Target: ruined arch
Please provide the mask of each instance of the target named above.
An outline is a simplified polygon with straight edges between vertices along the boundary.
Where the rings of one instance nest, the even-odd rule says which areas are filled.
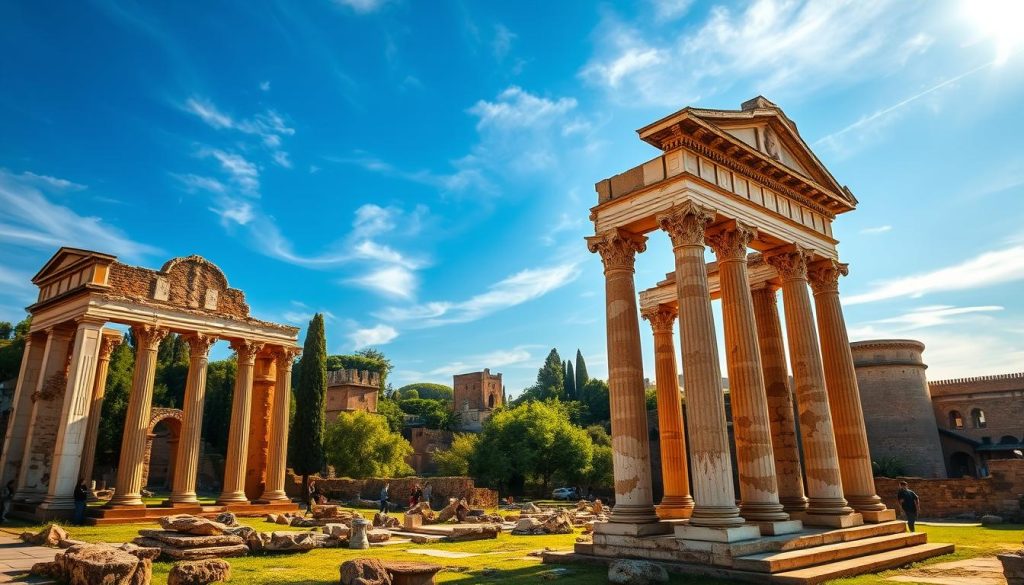
[[[148,426],[143,485],[149,488],[169,489],[173,481],[176,457],[183,421],[183,413],[181,409],[165,408],[153,408]]]

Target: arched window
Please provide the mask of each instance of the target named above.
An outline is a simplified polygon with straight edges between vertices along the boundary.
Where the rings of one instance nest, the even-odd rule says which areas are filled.
[[[489,408],[493,409],[495,405],[495,396],[494,394],[490,394],[488,398],[488,408]]]
[[[986,420],[985,416],[984,411],[979,408],[976,408],[971,411],[972,416],[972,420],[974,428],[981,429],[986,427]]]
[[[962,414],[958,410],[954,410],[949,413],[949,428],[956,430],[964,430],[964,420]]]

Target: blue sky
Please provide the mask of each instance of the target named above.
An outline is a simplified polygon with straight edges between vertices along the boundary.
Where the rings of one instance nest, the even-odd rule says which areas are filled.
[[[451,374],[486,367],[503,372],[511,395],[528,385],[551,346],[570,356],[582,348],[593,376],[606,377],[601,263],[584,249],[596,181],[655,157],[656,151],[636,138],[635,129],[687,105],[729,109],[760,93],[782,106],[830,170],[860,198],[859,209],[837,219],[834,229],[852,273],[841,283],[852,338],[909,337],[924,340],[931,379],[1024,370],[1024,196],[1022,11],[1017,1],[925,2],[898,1],[705,3],[676,0],[600,4],[588,2],[413,2],[409,0],[163,3],[98,0],[73,3],[4,2],[0,14],[0,319],[16,321],[35,296],[28,279],[61,244],[114,252],[125,262],[158,268],[169,257],[198,253],[219,264],[259,317],[303,326],[315,310],[325,312],[331,352],[376,346],[393,358],[395,385],[421,380],[451,382]],[[673,267],[667,237],[655,233],[637,264],[637,289],[649,287]],[[643,323],[645,370],[654,377],[649,327]]]

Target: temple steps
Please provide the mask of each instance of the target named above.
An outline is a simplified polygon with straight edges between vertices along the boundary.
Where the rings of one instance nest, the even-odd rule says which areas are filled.
[[[875,554],[927,543],[927,535],[923,533],[903,533],[864,538],[837,543],[780,552],[759,553],[735,558],[732,565],[736,569],[770,573],[778,573]]]
[[[772,574],[769,582],[784,585],[815,585],[839,578],[877,572],[902,566],[932,557],[952,553],[956,547],[952,544],[938,543],[929,543],[892,550],[812,567]]]

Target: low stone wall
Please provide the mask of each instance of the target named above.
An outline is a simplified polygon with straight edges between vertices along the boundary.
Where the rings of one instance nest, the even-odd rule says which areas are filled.
[[[920,498],[924,517],[937,518],[950,518],[972,516],[978,518],[986,514],[996,514],[1007,520],[1024,521],[1024,460],[1018,459],[990,460],[987,464],[991,476],[984,478],[928,479],[918,478],[875,478],[876,491],[889,507],[895,508],[899,480],[905,479]]]
[[[496,507],[498,503],[498,493],[494,490],[476,487],[473,479],[466,477],[434,477],[426,478],[412,477],[388,479],[384,478],[353,479],[347,478],[327,478],[311,477],[321,491],[331,499],[346,501],[357,499],[378,500],[380,492],[385,483],[390,483],[390,498],[393,503],[402,504],[408,502],[415,484],[419,483],[421,487],[428,482],[432,487],[432,505],[436,508],[441,502],[446,503],[448,498],[465,498],[471,506],[485,508]],[[290,497],[301,497],[302,478],[292,474],[290,470],[286,477],[286,491]]]

